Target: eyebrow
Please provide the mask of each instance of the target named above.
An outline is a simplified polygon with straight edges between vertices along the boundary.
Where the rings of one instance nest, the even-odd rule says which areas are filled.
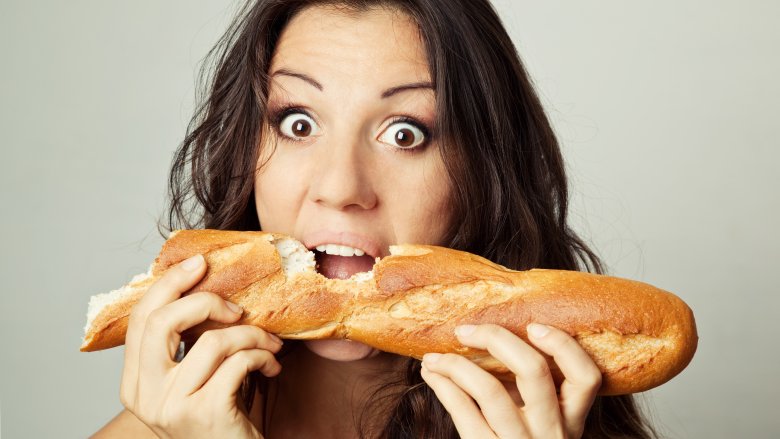
[[[384,99],[388,98],[400,92],[419,89],[435,89],[434,84],[430,82],[415,82],[392,87],[386,90],[381,93],[381,98]],[[272,73],[271,78],[279,75],[292,77],[300,79],[306,82],[321,91],[324,89],[322,85],[312,77],[305,74],[293,71],[285,68],[281,68]]]
[[[409,90],[422,89],[429,89],[434,90],[434,85],[430,82],[418,82],[416,83],[412,83],[401,85],[387,89],[381,94],[381,98],[385,99],[390,97],[400,92]]]
[[[316,88],[321,91],[323,90],[323,86],[317,81],[305,74],[296,72],[283,68],[281,68],[272,73],[270,77],[274,77],[280,75],[293,77],[298,78],[308,83]]]

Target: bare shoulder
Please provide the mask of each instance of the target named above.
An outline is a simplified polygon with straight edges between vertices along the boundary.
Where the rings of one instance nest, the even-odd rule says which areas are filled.
[[[112,438],[158,438],[153,432],[133,414],[127,410],[123,410],[102,428],[90,437],[91,439]]]

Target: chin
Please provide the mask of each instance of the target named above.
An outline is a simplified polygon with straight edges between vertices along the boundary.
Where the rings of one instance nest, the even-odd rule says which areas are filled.
[[[336,361],[355,361],[373,357],[379,354],[380,351],[362,343],[346,340],[309,340],[304,342],[305,345],[310,351],[323,358]]]

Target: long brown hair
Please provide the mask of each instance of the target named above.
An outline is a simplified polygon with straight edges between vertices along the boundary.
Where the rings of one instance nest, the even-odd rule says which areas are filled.
[[[167,217],[167,229],[200,227],[239,230],[261,230],[254,203],[253,185],[266,111],[268,91],[268,67],[281,31],[292,17],[306,7],[319,4],[336,4],[352,12],[375,7],[393,7],[407,13],[419,26],[436,92],[436,125],[442,155],[451,181],[455,223],[449,228],[447,245],[486,257],[502,265],[517,269],[537,267],[602,272],[600,260],[567,225],[567,182],[558,142],[542,106],[512,42],[488,0],[259,0],[246,3],[216,46],[208,54],[200,75],[205,87],[183,142],[176,153],[169,178],[170,206]],[[393,395],[392,410],[380,438],[454,438],[458,435],[446,410],[419,375],[420,361],[410,359],[400,379],[389,377],[387,386],[400,386],[402,390]],[[640,413],[631,396],[597,397],[586,421],[584,438],[655,437],[654,431]],[[246,407],[250,406],[255,386],[267,384],[259,374],[252,374],[244,385]]]

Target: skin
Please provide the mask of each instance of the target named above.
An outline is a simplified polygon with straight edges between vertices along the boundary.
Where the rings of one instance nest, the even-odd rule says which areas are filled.
[[[300,112],[287,116],[290,123],[302,123],[314,129],[310,135],[292,137],[293,131],[281,132],[278,126],[270,127],[259,163],[263,164],[255,179],[255,201],[262,228],[295,236],[308,244],[311,237],[325,234],[332,243],[343,231],[369,239],[376,245],[375,256],[386,256],[389,245],[400,242],[441,244],[450,215],[447,203],[450,188],[436,139],[431,139],[412,149],[402,149],[393,139],[398,130],[412,129],[409,123],[392,123],[397,116],[415,117],[420,125],[431,127],[435,116],[435,99],[424,51],[420,44],[417,29],[405,16],[383,10],[365,14],[359,19],[327,9],[317,8],[304,11],[291,21],[281,36],[270,66],[269,107],[272,121],[279,111],[290,106],[301,107],[307,114]],[[377,354],[373,349],[359,343],[322,341],[311,341],[306,345],[323,357],[334,359],[354,360]],[[381,96],[388,90],[410,84],[427,84],[427,87],[401,90],[385,98]],[[292,75],[300,74],[312,79],[316,84]]]
[[[286,233],[306,242],[316,236],[338,239],[343,231],[365,238],[384,257],[388,245],[404,242],[441,244],[450,215],[447,200],[450,191],[434,135],[413,152],[401,150],[393,135],[408,125],[398,125],[394,116],[409,116],[432,131],[435,110],[433,90],[419,85],[431,82],[425,55],[415,24],[402,13],[381,8],[352,15],[325,6],[303,10],[286,26],[272,61],[269,106],[272,113],[293,104],[308,113],[285,113],[287,120],[271,117],[264,138],[255,183],[257,213],[264,230]],[[238,410],[235,397],[246,371],[259,370],[266,376],[278,376],[273,415],[266,429],[270,437],[356,437],[352,418],[361,412],[381,372],[397,369],[403,359],[351,341],[309,342],[279,362],[274,355],[282,346],[277,338],[255,327],[239,326],[207,332],[180,364],[172,361],[181,331],[207,319],[230,323],[241,317],[224,300],[206,292],[179,298],[202,277],[206,269],[203,259],[197,257],[172,270],[154,285],[134,309],[129,323],[120,398],[127,409],[95,436],[139,437],[152,432],[160,437],[259,437],[261,402],[256,396],[256,409],[249,415]],[[528,326],[532,346],[496,325],[460,326],[455,333],[464,345],[485,349],[517,375],[514,382],[501,382],[459,354],[426,354],[421,375],[450,414],[462,438],[521,437],[579,437],[602,378],[596,366],[571,336],[542,324]],[[542,352],[553,357],[566,378],[557,392]],[[406,83],[418,86],[382,98],[383,92]],[[376,429],[385,419],[374,418]]]

